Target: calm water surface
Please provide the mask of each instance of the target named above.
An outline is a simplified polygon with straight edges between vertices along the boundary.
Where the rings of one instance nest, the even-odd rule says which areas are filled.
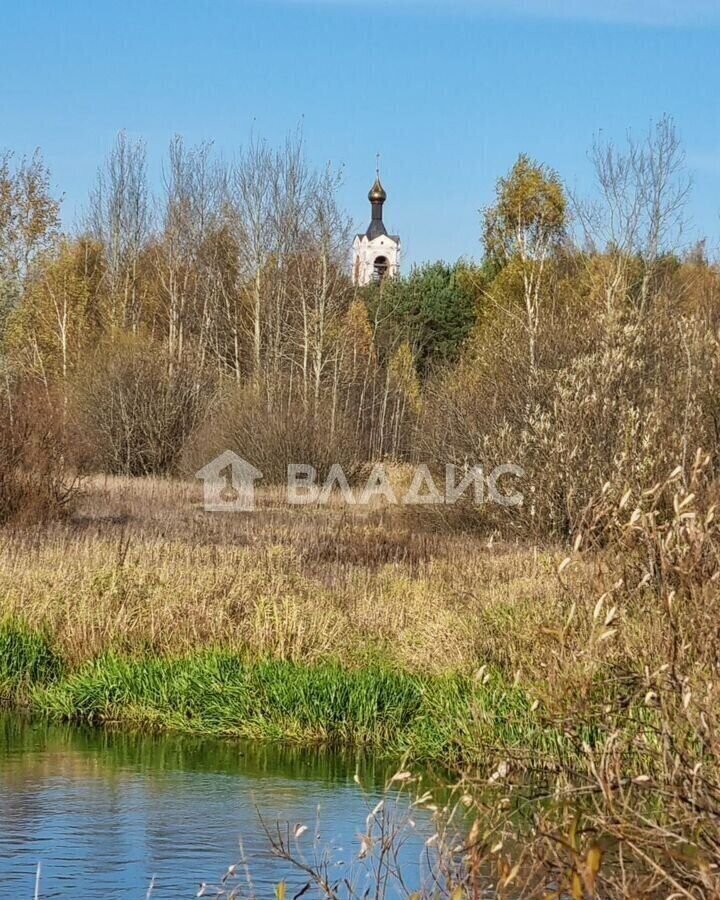
[[[241,836],[258,897],[274,897],[272,886],[283,878],[298,889],[305,883],[287,865],[273,857],[258,822],[256,807],[267,822],[307,823],[309,831],[303,838],[311,852],[318,805],[320,809],[320,847],[330,847],[338,876],[355,868],[360,834],[369,810],[376,804],[391,768],[363,757],[256,744],[169,736],[139,735],[29,722],[15,716],[0,716],[0,897],[33,898],[37,863],[42,863],[40,897],[103,898],[145,898],[152,876],[156,876],[152,899],[194,897],[201,882],[217,882],[230,865],[240,860],[238,840]],[[429,826],[418,822],[417,833],[404,848],[409,877],[413,881]],[[357,771],[363,790],[353,780]]]

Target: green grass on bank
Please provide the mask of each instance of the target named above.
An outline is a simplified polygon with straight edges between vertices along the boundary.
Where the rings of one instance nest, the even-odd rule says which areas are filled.
[[[493,675],[484,685],[464,674],[422,675],[393,670],[378,663],[353,671],[333,660],[313,665],[274,660],[249,660],[235,653],[211,650],[175,658],[151,656],[128,657],[107,653],[72,670],[57,656],[48,637],[15,621],[0,626],[1,669],[6,702],[22,703],[32,711],[63,720],[100,724],[111,722],[198,734],[233,735],[260,739],[365,747],[382,753],[407,754],[412,758],[445,762],[479,759],[489,746],[510,745],[556,757],[563,742],[556,731],[543,728],[524,692]]]
[[[0,624],[0,698],[6,702],[20,700],[36,685],[57,681],[63,672],[64,666],[60,655],[55,652],[48,636],[41,631],[31,629],[18,622],[10,621]]]

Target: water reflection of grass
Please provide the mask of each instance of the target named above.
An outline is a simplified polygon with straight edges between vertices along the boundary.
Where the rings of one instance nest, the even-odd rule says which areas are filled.
[[[342,750],[228,738],[150,731],[124,726],[99,728],[80,724],[52,721],[45,717],[9,712],[0,714],[0,761],[3,784],[13,779],[24,781],[29,776],[60,775],[72,778],[122,778],[139,774],[155,777],[177,772],[187,772],[244,776],[256,782],[279,777],[328,785],[345,785],[353,783],[353,774],[357,774],[363,785],[374,790],[381,789],[394,769],[390,762],[358,750]]]

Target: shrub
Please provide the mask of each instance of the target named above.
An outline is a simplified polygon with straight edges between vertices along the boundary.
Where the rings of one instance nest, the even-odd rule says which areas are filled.
[[[8,392],[0,400],[0,524],[9,522],[27,524],[62,517],[71,510],[77,492],[78,482],[76,475],[68,470],[63,406],[33,386],[25,386]]]
[[[86,437],[85,453],[93,469],[109,473],[131,475],[165,474],[174,472],[186,441],[201,421],[212,396],[213,380],[190,354],[181,362],[174,361],[163,348],[142,337],[124,336],[101,348],[77,385],[76,400],[79,420]]]
[[[503,334],[488,330],[456,370],[433,386],[418,439],[427,456],[459,464],[482,464],[488,470],[508,461],[524,467],[524,506],[508,510],[492,506],[463,510],[467,520],[483,527],[545,539],[573,535],[589,502],[608,481],[622,491],[630,487],[639,490],[658,481],[679,462],[687,463],[694,446],[712,447],[711,466],[718,467],[717,429],[720,388],[720,345],[712,326],[697,314],[681,316],[668,299],[642,317],[631,311],[609,317],[601,310],[563,308],[563,312],[546,325],[538,345],[539,368],[533,377],[522,360],[522,333],[506,329]]]
[[[262,387],[251,386],[240,388],[233,384],[227,388],[188,445],[182,468],[188,473],[193,472],[227,449],[232,449],[262,471],[266,484],[285,483],[288,464],[306,463],[315,466],[322,478],[333,464],[340,464],[349,479],[356,474],[363,461],[362,450],[358,445],[354,429],[344,415],[333,407],[331,399],[321,398],[317,405],[304,406],[300,399],[288,400],[282,397],[270,397]]]

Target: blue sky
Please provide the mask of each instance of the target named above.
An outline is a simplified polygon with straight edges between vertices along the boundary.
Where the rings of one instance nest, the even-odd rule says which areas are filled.
[[[479,256],[479,209],[491,200],[494,183],[522,150],[556,168],[572,188],[589,193],[592,179],[587,152],[597,131],[620,142],[629,128],[638,133],[665,112],[673,116],[683,139],[694,184],[688,235],[707,234],[713,247],[720,244],[720,5],[717,0],[493,0],[199,0],[41,3],[28,0],[4,6],[0,35],[0,147],[27,154],[39,146],[65,199],[64,219],[70,226],[80,213],[99,164],[120,128],[147,141],[152,177],[159,180],[161,155],[173,134],[181,132],[190,143],[212,138],[218,151],[229,157],[253,132],[277,142],[302,120],[308,155],[318,166],[330,161],[345,168],[341,199],[360,227],[369,216],[366,194],[374,175],[375,153],[381,151],[383,178],[389,195],[385,221],[404,238],[406,261]]]

